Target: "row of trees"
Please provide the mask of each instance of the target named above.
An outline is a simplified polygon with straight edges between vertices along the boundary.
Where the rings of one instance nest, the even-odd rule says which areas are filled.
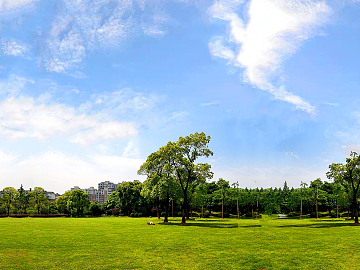
[[[356,152],[351,153],[345,164],[337,163],[331,164],[327,176],[332,182],[323,182],[319,178],[307,184],[302,182],[299,189],[289,188],[285,181],[284,188],[250,189],[241,189],[237,182],[230,186],[229,182],[221,178],[217,181],[206,182],[214,176],[208,163],[196,163],[198,159],[206,158],[214,154],[208,147],[211,136],[207,136],[202,132],[179,138],[178,142],[169,142],[157,151],[149,155],[145,163],[141,165],[138,174],[148,176],[144,183],[136,182],[125,182],[119,185],[116,191],[111,194],[102,206],[97,203],[90,203],[87,195],[84,191],[78,190],[67,192],[56,201],[56,211],[69,214],[83,215],[84,211],[89,211],[94,215],[99,215],[103,213],[130,215],[147,215],[156,211],[158,218],[163,211],[164,222],[168,222],[169,211],[174,212],[181,211],[182,223],[189,219],[193,211],[201,212],[202,216],[211,215],[213,211],[221,212],[223,217],[230,213],[239,216],[240,214],[253,215],[263,211],[268,214],[295,212],[300,215],[315,212],[317,218],[320,212],[328,211],[331,216],[331,210],[336,210],[336,215],[346,209],[358,224],[358,191],[360,183],[360,157]],[[3,190],[4,195],[1,199],[1,205],[9,214],[11,208],[25,212],[30,203],[39,212],[48,204],[43,198],[43,189],[37,188],[25,195],[22,187],[17,191],[10,187]]]
[[[40,187],[35,187],[33,190],[25,191],[22,185],[17,191],[14,187],[7,187],[2,190],[2,197],[0,197],[0,214],[5,214],[9,216],[11,214],[55,214],[64,213],[70,215],[75,214],[78,216],[82,216],[85,210],[93,211],[97,215],[101,214],[101,204],[90,203],[88,194],[81,190],[68,191],[62,196],[57,199],[56,202],[51,202],[45,195],[44,189]],[[97,212],[96,208],[100,209]]]
[[[38,214],[43,213],[48,213],[54,209],[54,204],[52,204],[45,195],[44,189],[40,187],[36,187],[28,192],[25,191],[22,185],[17,191],[14,187],[7,187],[2,190],[2,196],[0,199],[0,213],[6,213],[8,216],[11,213],[19,214],[36,213]]]

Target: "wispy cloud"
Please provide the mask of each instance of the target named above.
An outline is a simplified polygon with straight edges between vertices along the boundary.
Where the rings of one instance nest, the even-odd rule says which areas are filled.
[[[125,1],[106,1],[87,0],[83,1],[61,0],[57,6],[56,15],[53,20],[51,28],[42,47],[41,58],[41,62],[49,72],[66,73],[76,67],[80,67],[86,56],[92,51],[119,48],[131,37],[141,34],[152,36],[163,36],[166,32],[163,26],[168,22],[168,18],[166,14],[156,8],[157,1],[146,2],[133,0]]]
[[[298,155],[296,153],[292,152],[285,152],[285,155],[288,156],[288,155],[294,157],[298,159],[300,159]]]
[[[29,47],[25,44],[20,42],[13,39],[1,39],[1,48],[4,55],[9,56],[13,56],[24,57],[29,50]]]
[[[295,0],[249,0],[247,5],[241,5],[244,1],[219,0],[215,2],[209,9],[210,15],[214,18],[228,22],[229,35],[228,38],[220,37],[214,37],[209,44],[209,48],[212,55],[225,59],[231,64],[239,67],[243,69],[244,81],[260,89],[270,93],[277,99],[285,101],[295,105],[295,108],[313,114],[315,108],[308,102],[299,96],[287,91],[284,85],[277,87],[274,82],[281,72],[282,63],[290,56],[299,49],[304,42],[316,34],[316,30],[325,24],[328,20],[331,10],[329,6],[323,1]],[[238,14],[240,7],[246,8],[246,20],[241,18]]]
[[[11,96],[15,96],[19,94],[26,86],[28,84],[35,84],[34,80],[33,80],[29,78],[23,77],[13,74],[12,74],[6,79],[0,80],[0,94],[3,94]]]
[[[16,9],[21,8],[28,5],[32,4],[37,0],[0,0],[0,11]]]
[[[208,106],[217,105],[221,103],[217,101],[211,101],[213,102],[205,103],[201,103],[200,106]]]

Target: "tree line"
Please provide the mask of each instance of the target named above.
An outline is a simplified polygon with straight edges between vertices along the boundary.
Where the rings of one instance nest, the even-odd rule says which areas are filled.
[[[327,177],[330,181],[323,181],[319,178],[308,183],[300,182],[300,188],[289,188],[285,182],[283,188],[240,188],[238,182],[232,184],[221,178],[217,181],[208,182],[213,176],[209,163],[197,163],[198,160],[212,156],[213,152],[208,147],[211,138],[202,132],[179,138],[178,142],[169,142],[157,151],[149,155],[147,159],[138,170],[138,174],[148,176],[144,182],[124,182],[118,186],[116,191],[112,192],[104,204],[89,201],[87,194],[81,190],[67,191],[52,204],[45,201],[35,199],[35,189],[24,197],[21,191],[13,188],[4,188],[0,211],[6,210],[8,215],[11,211],[26,211],[26,204],[39,212],[50,211],[80,216],[85,214],[94,216],[105,215],[151,216],[164,217],[164,222],[168,222],[168,216],[182,216],[182,224],[193,216],[208,217],[216,213],[223,218],[232,215],[236,217],[244,216],[257,218],[260,213],[272,214],[281,213],[301,217],[308,214],[317,218],[323,213],[333,217],[337,217],[344,212],[358,223],[358,191],[360,183],[360,156],[353,151],[346,160],[345,164],[337,163],[330,164]]]

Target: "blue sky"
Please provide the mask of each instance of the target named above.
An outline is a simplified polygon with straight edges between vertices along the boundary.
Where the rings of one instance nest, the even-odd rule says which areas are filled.
[[[334,162],[344,162],[350,151],[360,151],[360,95],[358,89],[360,81],[360,2],[355,0],[341,1],[274,0],[160,1],[61,0],[57,1],[33,0],[0,0],[0,154],[1,186],[38,186],[61,193],[75,185],[85,188],[107,180],[115,182],[145,178],[135,174],[148,155],[167,143],[194,132],[204,132],[212,138],[209,146],[215,155],[205,161],[212,165],[215,180],[221,177],[231,182],[239,181],[240,187],[281,187],[286,180],[289,186],[299,187],[300,181],[310,182],[320,176],[324,181],[328,165]]]

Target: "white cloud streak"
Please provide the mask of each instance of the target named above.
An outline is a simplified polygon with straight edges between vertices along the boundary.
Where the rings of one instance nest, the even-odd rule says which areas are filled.
[[[228,63],[239,67],[243,69],[244,81],[260,89],[270,93],[277,99],[285,101],[294,105],[296,109],[303,110],[313,115],[315,109],[312,105],[302,98],[286,90],[284,85],[278,87],[273,83],[274,79],[281,73],[281,67],[283,62],[290,56],[299,49],[304,42],[315,35],[317,30],[327,22],[331,11],[330,7],[323,1],[295,0],[252,0],[245,6],[246,10],[246,21],[241,18],[237,12],[240,6],[243,1],[217,1],[210,7],[209,12],[212,17],[221,20],[228,22],[229,35],[226,46],[224,37],[214,37],[209,44],[209,49],[212,55],[218,57],[228,60]]]

